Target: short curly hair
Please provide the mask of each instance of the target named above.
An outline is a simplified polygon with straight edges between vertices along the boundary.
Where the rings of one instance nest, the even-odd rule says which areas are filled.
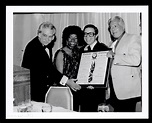
[[[83,46],[84,43],[83,38],[83,33],[80,27],[75,25],[72,25],[65,27],[62,33],[62,45],[63,47],[66,46],[66,42],[71,34],[76,34],[78,39],[78,44],[79,46]]]

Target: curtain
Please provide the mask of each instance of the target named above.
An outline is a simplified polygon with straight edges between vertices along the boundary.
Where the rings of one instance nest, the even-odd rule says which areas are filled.
[[[57,38],[57,40],[53,49],[53,53],[62,46],[62,32],[65,27],[69,25],[75,25],[79,26],[83,29],[85,25],[90,23],[96,25],[99,31],[99,41],[104,43],[108,46],[110,42],[110,38],[108,30],[108,25],[107,23],[109,18],[113,17],[113,16],[117,15],[121,16],[124,20],[126,25],[126,32],[135,34],[140,35],[140,13],[107,13],[87,12],[76,12],[78,13],[72,12],[67,13],[63,12],[65,13],[23,13],[25,14],[19,13],[13,14],[13,61],[15,65],[20,65],[25,46],[30,40],[36,36],[37,32],[37,30],[40,24],[45,21],[50,21],[55,26],[57,30],[56,34]]]

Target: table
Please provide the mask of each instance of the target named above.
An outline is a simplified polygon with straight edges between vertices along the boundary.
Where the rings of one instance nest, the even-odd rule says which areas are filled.
[[[15,106],[19,105],[24,102],[29,102],[31,98],[30,89],[30,70],[16,65],[13,65],[13,90],[14,106]]]
[[[62,107],[58,107],[54,106],[51,105],[46,103],[40,102],[31,101],[30,103],[24,104],[17,106],[12,107],[14,108],[14,112],[74,112],[74,111],[66,109]]]

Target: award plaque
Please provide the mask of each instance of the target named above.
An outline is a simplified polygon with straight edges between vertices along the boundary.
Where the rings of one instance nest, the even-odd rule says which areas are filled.
[[[82,85],[83,85],[82,87],[86,86],[91,85],[95,87],[105,87],[107,86],[107,82],[109,74],[110,64],[110,58],[107,57],[107,52],[109,51],[100,51],[96,52],[90,52],[82,53],[79,67],[77,78],[78,79],[77,84]]]

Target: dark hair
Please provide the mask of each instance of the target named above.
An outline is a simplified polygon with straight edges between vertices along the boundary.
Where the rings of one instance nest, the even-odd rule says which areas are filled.
[[[95,35],[99,34],[98,33],[98,29],[95,25],[91,24],[86,25],[83,29],[83,33],[85,29],[88,28],[93,28],[95,31]]]
[[[66,46],[66,42],[71,34],[76,34],[78,39],[78,45],[81,46],[84,44],[83,37],[83,33],[80,27],[75,25],[71,25],[66,27],[65,27],[62,33],[62,45],[63,47]]]

